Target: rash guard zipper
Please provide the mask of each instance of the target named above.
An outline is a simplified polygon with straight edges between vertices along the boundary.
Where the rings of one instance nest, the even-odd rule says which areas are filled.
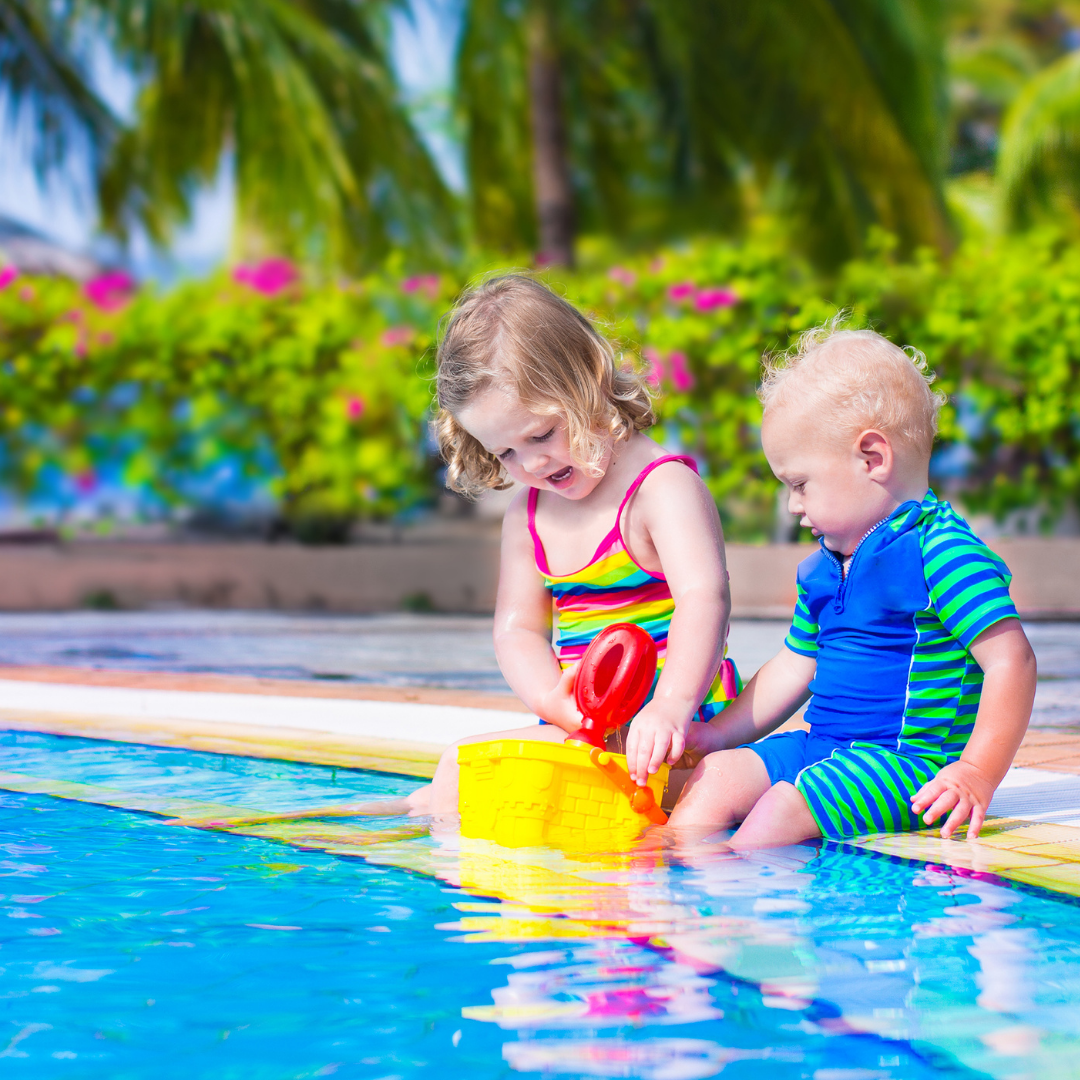
[[[839,613],[843,611],[845,606],[847,586],[853,572],[856,558],[861,548],[867,539],[894,515],[890,514],[871,527],[857,543],[851,554],[847,574],[844,573],[843,560],[834,552],[829,549],[825,549],[837,565],[839,573],[839,582],[834,604],[834,610]]]

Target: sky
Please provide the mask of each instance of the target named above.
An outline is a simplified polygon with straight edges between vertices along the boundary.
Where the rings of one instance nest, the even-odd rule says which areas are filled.
[[[460,0],[410,0],[408,12],[398,11],[393,14],[391,55],[409,110],[450,186],[460,191],[464,177],[460,148],[451,135],[447,101],[451,84],[453,57],[460,21]],[[67,247],[113,262],[121,254],[114,243],[97,234],[95,213],[86,170],[75,156],[42,187],[28,157],[29,131],[0,120],[0,214],[36,229]],[[134,237],[124,260],[141,277],[154,278],[166,283],[179,277],[204,275],[227,257],[233,218],[233,187],[231,163],[226,160],[214,184],[199,195],[192,222],[176,234],[167,251],[155,250],[143,235]],[[99,92],[122,118],[131,115],[136,87],[130,75],[116,64],[103,45],[88,51],[88,67]]]

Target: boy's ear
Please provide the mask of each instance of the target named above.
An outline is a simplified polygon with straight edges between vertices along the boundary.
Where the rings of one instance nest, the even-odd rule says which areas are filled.
[[[869,473],[879,479],[891,472],[894,461],[893,449],[890,442],[886,436],[880,432],[871,429],[861,433],[858,439],[858,452],[866,463]]]

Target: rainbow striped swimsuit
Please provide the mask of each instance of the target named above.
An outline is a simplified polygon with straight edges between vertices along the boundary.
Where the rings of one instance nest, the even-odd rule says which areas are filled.
[[[554,575],[549,570],[546,554],[534,522],[539,489],[530,489],[528,500],[528,523],[533,542],[537,568],[552,595],[555,629],[554,649],[563,669],[580,660],[596,634],[613,623],[633,623],[645,629],[656,643],[658,652],[658,675],[665,662],[668,630],[676,607],[664,575],[650,573],[636,564],[626,548],[621,532],[621,517],[630,500],[653,469],[669,461],[680,461],[697,472],[695,461],[687,456],[667,455],[648,464],[629,487],[619,507],[614,526],[602,540],[589,564],[569,575]],[[695,718],[706,722],[723,710],[743,687],[734,663],[725,657]]]

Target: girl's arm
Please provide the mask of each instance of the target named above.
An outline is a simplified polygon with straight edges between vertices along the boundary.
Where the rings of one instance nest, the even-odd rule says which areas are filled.
[[[542,718],[568,732],[580,727],[582,718],[574,703],[573,690],[574,667],[563,672],[551,645],[552,612],[550,596],[536,568],[533,545],[527,522],[527,491],[521,491],[508,508],[503,521],[500,570],[494,625],[495,652],[501,671],[514,692],[524,704]]]
[[[959,760],[946,766],[912,797],[912,808],[928,826],[945,814],[949,815],[940,833],[947,839],[970,817],[968,839],[977,839],[994,792],[1010,767],[1028,726],[1035,693],[1037,673],[1035,656],[1018,619],[1009,617],[990,627],[977,637],[969,649],[984,673],[982,692],[973,732]]]
[[[730,603],[722,530],[715,503],[699,477],[680,463],[660,465],[641,487],[627,514],[637,516],[647,531],[675,603],[675,613],[670,624],[665,664],[652,699],[632,722],[626,743],[629,774],[642,786],[665,759],[675,763],[684,751],[686,731],[718,671],[727,634]],[[630,532],[628,520],[624,520],[624,535]]]

